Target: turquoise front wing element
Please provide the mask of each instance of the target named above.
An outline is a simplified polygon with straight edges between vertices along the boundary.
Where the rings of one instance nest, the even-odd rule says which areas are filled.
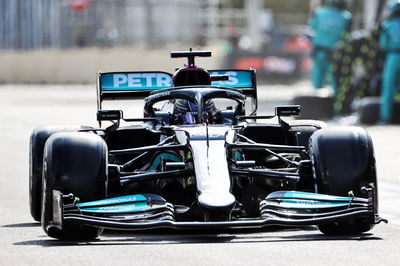
[[[344,207],[348,206],[350,202],[331,202],[321,201],[299,200],[283,199],[279,204],[280,207],[287,208],[311,209],[331,208],[340,207]]]
[[[146,202],[138,202],[140,203],[125,204],[110,206],[97,207],[89,208],[83,208],[79,210],[83,213],[85,212],[98,213],[105,213],[103,214],[110,213],[124,213],[143,212],[152,209]]]
[[[119,73],[102,73],[100,76],[100,91],[129,91],[152,90],[157,90],[169,88],[172,86],[172,75],[168,73],[160,72],[133,72],[129,73],[125,72]]]
[[[343,207],[347,207],[352,202],[353,198],[349,197],[344,197],[313,193],[296,191],[279,191],[269,194],[265,199],[268,204],[269,201],[269,204],[285,208],[311,209],[330,208]]]
[[[133,203],[142,202],[146,202],[147,198],[143,195],[131,195],[129,196],[125,196],[107,199],[89,202],[76,204],[77,207],[82,208],[90,207],[105,206],[120,204]]]
[[[312,193],[307,192],[291,191],[280,191],[269,194],[266,199],[275,198],[280,198],[284,199],[291,198],[301,199],[310,200],[334,201],[344,201],[348,202],[352,200],[352,198],[350,197],[333,196],[331,195]]]
[[[230,88],[253,88],[254,86],[253,82],[252,73],[251,71],[243,70],[230,70],[228,71],[210,71],[211,76],[212,75],[227,75],[229,76],[229,80],[225,81],[213,81],[212,84],[214,86],[220,86]]]

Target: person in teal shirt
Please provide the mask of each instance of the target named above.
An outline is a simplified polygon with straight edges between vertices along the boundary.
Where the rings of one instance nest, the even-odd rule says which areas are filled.
[[[380,113],[381,124],[386,124],[390,123],[392,118],[393,101],[396,89],[400,87],[400,0],[395,0],[391,5],[389,18],[382,25],[382,30],[379,41],[380,47],[386,53],[386,57],[383,71]]]
[[[315,89],[323,88],[328,76],[334,93],[336,92],[336,86],[332,74],[331,57],[335,48],[343,37],[345,33],[350,31],[351,26],[352,16],[349,12],[344,10],[346,2],[345,0],[325,0],[324,4],[321,7],[317,8],[309,22],[309,24],[314,33],[313,40],[313,67],[311,73],[312,83]]]

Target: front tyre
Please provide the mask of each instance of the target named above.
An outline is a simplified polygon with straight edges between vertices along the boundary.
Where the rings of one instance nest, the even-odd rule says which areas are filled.
[[[67,133],[58,133],[51,136],[46,143],[44,151],[43,172],[43,187],[41,223],[44,230],[50,237],[66,240],[85,240],[97,238],[101,233],[103,229],[72,222],[64,222],[61,230],[52,226],[53,218],[53,190],[59,190],[63,195],[71,193],[83,202],[98,200],[106,198],[107,178],[107,148],[106,144],[102,138],[92,133],[72,132]]]
[[[50,136],[56,133],[63,132],[70,132],[77,131],[88,128],[84,126],[50,126],[35,128],[32,133],[30,137],[29,160],[29,200],[30,210],[31,214],[35,221],[41,221],[41,207],[42,185],[42,171],[43,157],[44,147],[46,142]]]
[[[317,131],[311,136],[309,144],[309,150],[313,166],[313,172],[316,183],[316,189],[318,193],[341,196],[349,196],[350,191],[357,197],[365,197],[360,188],[372,186],[377,190],[377,184],[375,162],[372,140],[366,131],[362,128],[350,127],[338,127],[336,128],[328,128]],[[348,221],[338,222],[329,224],[319,225],[320,231],[326,234],[334,235],[343,234],[359,234],[371,230],[374,225],[369,218],[358,218]],[[377,208],[377,202],[375,204]]]

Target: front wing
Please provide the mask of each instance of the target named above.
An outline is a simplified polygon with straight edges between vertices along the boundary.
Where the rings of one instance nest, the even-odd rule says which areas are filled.
[[[130,230],[137,230],[163,228],[182,229],[232,229],[261,228],[271,226],[294,226],[317,225],[342,221],[358,218],[369,219],[372,224],[388,221],[378,216],[375,204],[375,193],[373,188],[365,189],[368,194],[368,198],[342,197],[312,193],[292,191],[280,191],[271,193],[260,204],[261,217],[257,218],[238,219],[229,221],[175,221],[175,214],[186,211],[184,207],[172,205],[159,196],[151,194],[135,195],[119,197],[84,203],[80,203],[71,195],[62,195],[60,191],[53,190],[53,221],[49,223],[47,230],[62,230],[64,223],[72,222],[77,223],[111,229]],[[64,204],[65,199],[73,200],[73,204]]]

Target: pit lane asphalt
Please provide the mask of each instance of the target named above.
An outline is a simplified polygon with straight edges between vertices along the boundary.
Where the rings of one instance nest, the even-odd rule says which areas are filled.
[[[398,265],[400,258],[400,147],[398,143],[400,136],[400,126],[375,126],[367,128],[374,141],[378,172],[380,205],[380,215],[390,220],[388,224],[377,225],[372,231],[360,236],[350,236],[330,237],[320,234],[316,228],[312,227],[285,230],[271,229],[260,232],[250,230],[231,232],[180,232],[168,231],[138,232],[106,231],[97,241],[79,242],[57,241],[46,236],[39,224],[34,222],[29,214],[28,201],[28,154],[29,136],[34,127],[43,125],[64,124],[83,124],[95,126],[96,96],[94,86],[90,85],[79,86],[23,85],[0,85],[0,265],[203,265],[351,265]],[[291,86],[277,85],[269,87],[259,86],[260,104],[260,114],[271,113],[273,105],[287,102],[295,89],[307,87],[309,83],[303,82]],[[141,104],[130,104],[130,107],[141,114]]]

